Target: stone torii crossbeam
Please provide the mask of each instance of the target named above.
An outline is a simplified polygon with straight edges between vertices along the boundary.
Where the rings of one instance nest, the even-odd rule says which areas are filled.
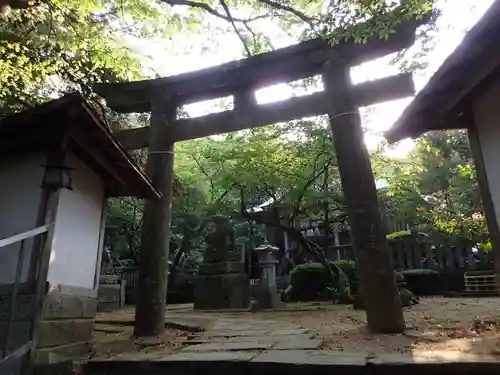
[[[136,335],[155,335],[163,330],[166,293],[173,175],[174,147],[175,142],[256,127],[316,115],[329,114],[343,188],[346,199],[367,314],[368,326],[373,332],[401,332],[405,327],[380,215],[369,156],[364,143],[358,107],[413,95],[415,91],[411,74],[401,74],[355,85],[350,81],[350,67],[406,48],[414,44],[416,28],[425,21],[408,20],[402,23],[387,40],[374,38],[363,44],[345,42],[332,46],[320,39],[310,40],[296,45],[210,68],[168,77],[137,82],[95,85],[95,91],[105,98],[108,106],[118,112],[151,112],[150,126],[118,132],[117,136],[128,150],[148,147],[147,172],[154,184],[164,194],[161,201],[146,201],[142,228],[138,301],[136,313]],[[256,89],[279,83],[287,83],[321,74],[325,90],[306,96],[296,97],[277,103],[258,105],[255,98]],[[181,105],[233,95],[234,109],[195,118],[177,119],[177,110]]]

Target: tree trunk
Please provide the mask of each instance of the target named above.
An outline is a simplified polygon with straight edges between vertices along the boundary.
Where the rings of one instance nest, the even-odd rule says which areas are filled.
[[[165,108],[165,103],[153,102],[151,112],[150,136],[146,171],[152,182],[160,191],[163,195],[159,201],[153,200],[146,200],[141,231],[141,248],[139,254],[139,261],[140,267],[137,304],[135,318],[135,329],[134,333],[138,336],[150,336],[157,335],[163,332],[165,327],[164,318],[166,303],[170,234],[171,209],[173,180],[174,144],[171,140],[168,128],[176,118],[176,107]]]
[[[329,245],[330,226],[329,213],[329,203],[327,199],[324,203],[324,207],[323,234],[323,250],[325,254],[327,254]],[[328,164],[324,171],[324,176],[323,191],[326,197],[328,190],[328,180],[329,176],[328,169]]]
[[[401,303],[383,229],[374,180],[368,153],[364,141],[364,136],[358,109],[349,96],[351,85],[349,68],[340,64],[330,62],[325,65],[323,78],[326,90],[330,99],[329,116],[341,179],[344,194],[346,199],[354,245],[360,277],[363,300],[367,316],[368,329],[375,333],[391,333],[402,332],[405,327]]]

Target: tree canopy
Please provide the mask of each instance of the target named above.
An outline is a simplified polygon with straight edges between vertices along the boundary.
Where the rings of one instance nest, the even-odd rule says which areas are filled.
[[[179,34],[183,38],[200,33],[208,37],[212,45],[218,42],[211,36],[229,31],[238,36],[244,51],[248,55],[273,49],[273,39],[283,36],[297,40],[319,36],[327,38],[333,43],[345,37],[354,37],[360,43],[373,34],[383,38],[390,34],[396,24],[406,18],[420,17],[432,8],[432,0],[406,0],[400,3],[377,0],[351,0],[331,1],[327,6],[320,0],[292,1],[257,0],[253,1],[215,0],[206,1],[161,0],[3,0],[0,4],[1,23],[0,28],[0,101],[1,115],[35,104],[69,90],[78,90],[87,95],[91,94],[90,83],[136,80],[150,74],[141,67],[141,57],[136,55],[127,41],[131,39],[157,38],[170,39],[177,43]],[[373,19],[371,23],[362,28],[348,27],[366,19]],[[346,28],[349,35],[338,32],[339,28]]]

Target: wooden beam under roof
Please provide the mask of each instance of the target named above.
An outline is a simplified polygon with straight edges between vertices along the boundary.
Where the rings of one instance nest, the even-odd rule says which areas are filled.
[[[309,95],[289,98],[283,101],[260,105],[250,103],[246,106],[242,106],[240,110],[236,109],[188,119],[180,119],[170,128],[176,142],[213,135],[220,134],[282,122],[289,121],[300,118],[325,114],[327,110],[328,97],[325,92],[320,92]],[[355,86],[353,95],[358,106],[366,106],[413,95],[415,90],[411,74],[404,73],[397,75],[362,83]],[[117,132],[116,137],[129,150],[147,147],[149,136],[149,126]]]
[[[135,82],[93,85],[95,92],[105,98],[108,106],[116,111],[125,113],[150,111],[151,99],[164,96],[166,100],[175,98],[180,105],[232,95],[239,90],[250,87],[255,89],[278,83],[286,83],[320,74],[322,65],[331,58],[343,58],[349,65],[354,65],[393,53],[410,46],[414,43],[416,28],[426,22],[428,18],[419,20],[407,20],[400,24],[387,40],[373,37],[365,44],[356,44],[351,41],[344,41],[332,47],[320,38],[299,43],[299,44],[213,67],[163,78]]]

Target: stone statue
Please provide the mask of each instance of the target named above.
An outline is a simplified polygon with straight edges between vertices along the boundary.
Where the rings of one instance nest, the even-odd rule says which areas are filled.
[[[114,263],[111,254],[110,250],[108,247],[104,247],[103,251],[102,252],[101,275],[111,275],[115,274],[114,269]]]
[[[226,217],[219,215],[214,215],[212,219],[211,231],[205,236],[205,241],[207,245],[207,248],[204,259],[204,263],[226,262],[228,259],[228,253],[234,249],[235,241],[235,234],[230,220]]]

